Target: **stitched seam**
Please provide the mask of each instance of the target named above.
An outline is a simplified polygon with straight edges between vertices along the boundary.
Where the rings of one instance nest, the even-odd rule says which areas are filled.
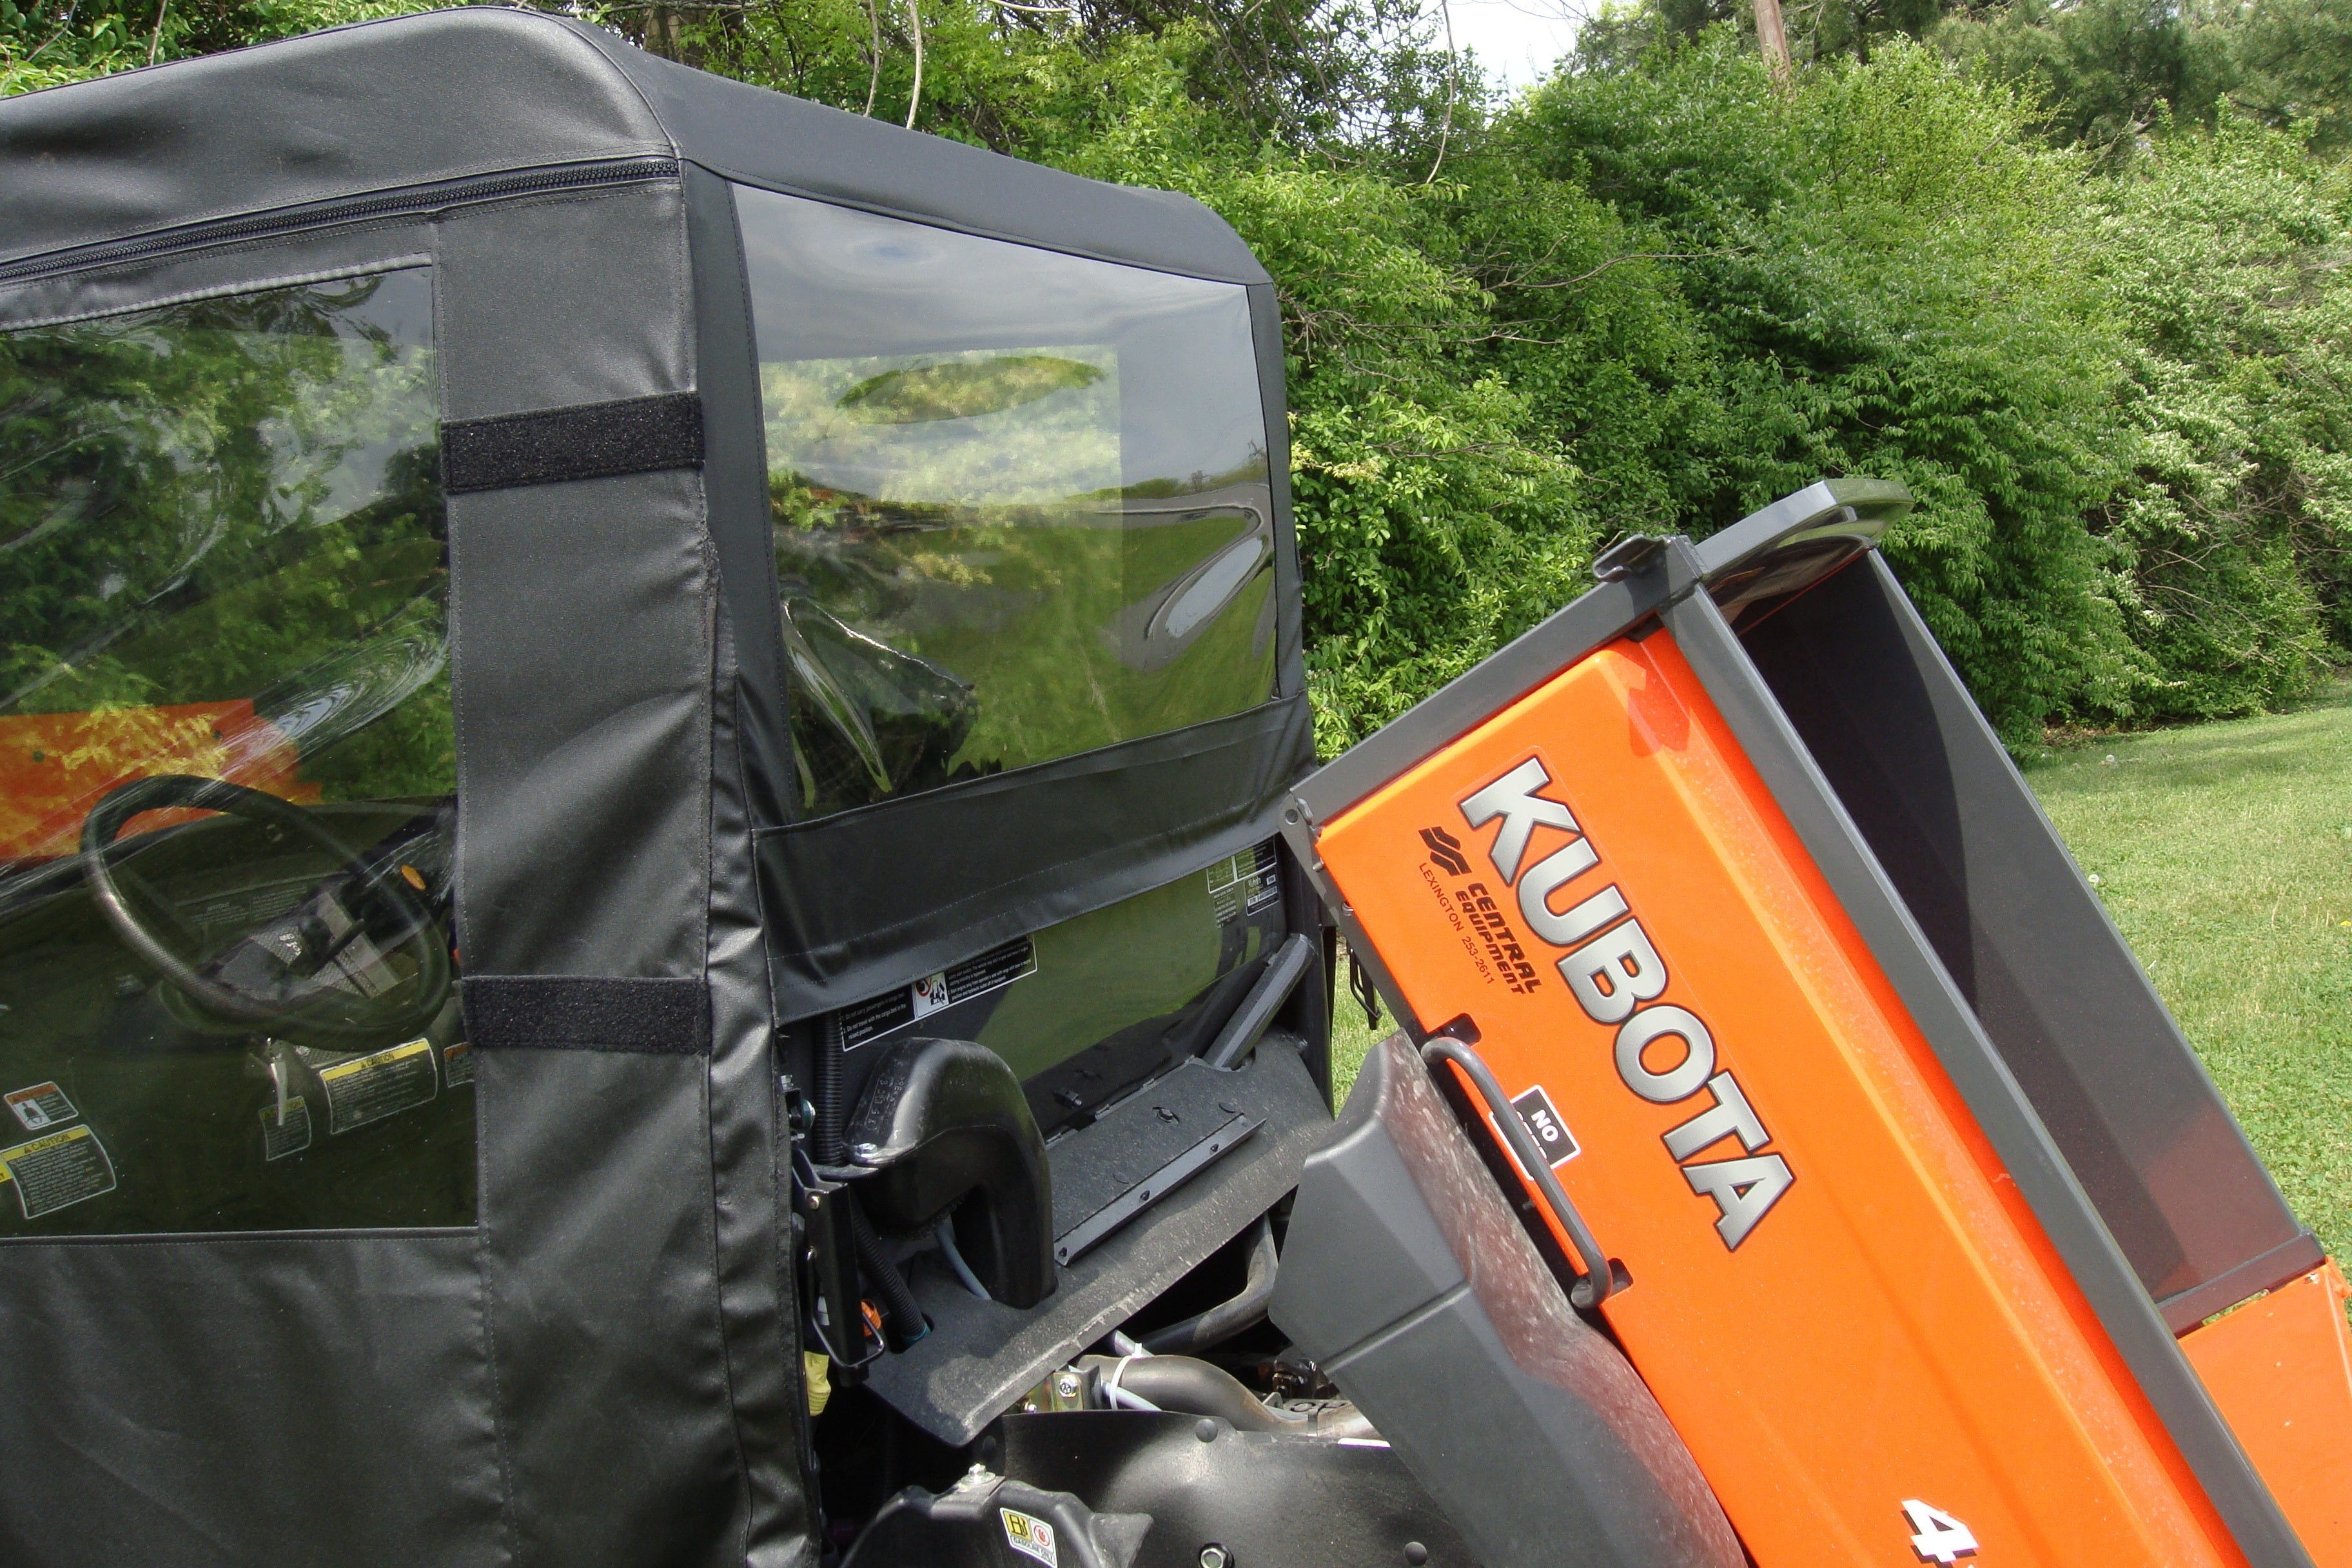
[[[353,1227],[334,1229],[235,1232],[205,1231],[181,1233],[140,1232],[115,1234],[89,1233],[0,1238],[0,1250],[50,1247],[138,1246],[142,1247],[247,1243],[259,1244],[287,1242],[425,1239],[457,1238],[479,1235],[479,1222],[473,1226],[397,1227]]]
[[[181,303],[300,286],[306,284],[431,266],[434,260],[429,253],[416,253],[383,259],[361,262],[314,270],[194,289],[111,308],[21,320],[0,320],[0,330],[13,331],[66,325],[141,312]]]

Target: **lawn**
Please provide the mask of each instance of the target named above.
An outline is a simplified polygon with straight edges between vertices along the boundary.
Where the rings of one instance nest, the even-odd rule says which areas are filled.
[[[2199,1052],[2295,1211],[2336,1257],[2352,1247],[2352,682],[2296,713],[2063,745],[2028,762],[2027,778]],[[1335,1078],[1342,1094],[1375,1035],[1343,994],[1334,1043]]]
[[[2352,685],[2341,685],[2322,703],[2292,714],[2204,725],[2063,748],[2028,763],[2027,777],[2297,1213],[2336,1257],[2352,1246]]]

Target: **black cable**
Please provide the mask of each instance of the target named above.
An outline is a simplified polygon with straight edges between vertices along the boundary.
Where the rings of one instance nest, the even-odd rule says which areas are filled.
[[[853,1194],[846,1194],[856,1252],[862,1271],[879,1292],[886,1328],[895,1349],[902,1349],[927,1335],[929,1328],[918,1302],[897,1267],[883,1250],[878,1237]]]

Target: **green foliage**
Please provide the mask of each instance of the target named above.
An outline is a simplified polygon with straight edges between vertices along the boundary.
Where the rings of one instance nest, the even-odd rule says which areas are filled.
[[[2208,121],[2231,73],[2225,39],[2214,29],[2195,26],[2172,0],[2081,0],[2062,6],[2048,0],[2015,0],[2004,6],[1954,17],[1936,32],[1937,45],[1980,76],[2025,88],[2043,108],[2042,130],[2061,142],[2089,147],[2112,159],[2126,159],[2137,153],[2142,137],[2163,118]]]
[[[374,18],[433,9],[436,0],[156,0],[152,3],[81,5],[80,0],[40,5],[20,0],[0,0],[0,96],[35,90],[153,63],[210,53]]]
[[[398,273],[26,330],[0,338],[0,456],[10,481],[0,508],[0,714],[131,712],[163,756],[193,755],[159,709],[246,700],[303,747],[309,782],[369,795],[443,793],[454,778],[446,665],[445,566],[430,349],[383,325],[428,315],[428,285],[415,273]]]
[[[1968,81],[1915,46],[1891,47],[1871,67],[1832,61],[1778,89],[1760,61],[1719,34],[1633,72],[1571,75],[1536,92],[1508,131],[1539,168],[1611,196],[1627,220],[1651,224],[1706,340],[1702,392],[1716,414],[1675,431],[1680,473],[1666,525],[1701,534],[1822,475],[1864,474],[1906,481],[1921,507],[1889,540],[1889,557],[1999,729],[2018,738],[2077,694],[2118,691],[2129,660],[2113,605],[2099,594],[2102,551],[2080,521],[2115,485],[2116,342],[2084,264],[2084,232],[2063,218],[2086,197],[2080,161],[2034,147],[2024,133],[2029,107],[2012,93]]]
[[[2352,326],[2352,286],[2341,275],[2352,246],[2344,170],[2311,163],[2294,139],[2225,116],[2213,136],[2168,136],[2138,173],[2102,188],[2095,272],[2114,301],[2129,338],[2124,410],[2136,433],[2134,470],[2095,514],[2126,569],[2122,597],[2131,635],[2148,658],[2125,711],[2140,718],[2200,719],[2254,712],[2305,695],[2335,647],[2352,643],[2352,605],[2346,596],[2352,479],[2343,451],[2352,430],[2352,384],[2343,354]]]
[[[2262,0],[2210,11],[2156,0],[2020,0],[1956,6],[1918,0],[1818,0],[1787,9],[1799,70],[1778,85],[1757,58],[1748,5],[1729,0],[1640,0],[1593,18],[1567,72],[1506,107],[1436,49],[1430,18],[1399,0],[1085,0],[1044,12],[964,0],[783,0],[777,4],[614,7],[606,19],[652,48],[709,68],[1094,176],[1188,192],[1233,221],[1276,276],[1287,333],[1293,468],[1320,741],[1328,750],[1363,733],[1576,593],[1591,551],[1625,531],[1708,531],[1824,474],[1901,479],[1922,502],[1887,552],[2002,733],[2019,742],[2053,719],[2127,722],[2247,711],[2292,699],[2352,643],[2342,531],[2352,520],[2343,398],[2345,187],[2322,154],[2351,133],[2352,0]],[[0,2],[0,68],[9,88],[138,62],[151,36],[164,58],[403,7],[403,0],[288,0],[127,12],[12,10]]]

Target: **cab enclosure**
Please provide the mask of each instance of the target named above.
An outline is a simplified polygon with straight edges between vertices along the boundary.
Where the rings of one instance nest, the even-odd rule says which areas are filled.
[[[1097,184],[694,72],[571,18],[483,6],[370,24],[0,101],[0,1563],[634,1566],[1727,1568],[1820,1559],[1769,1550],[1773,1499],[1828,1496],[1727,1442],[1673,1381],[1685,1344],[1640,1327],[1691,1300],[1657,1236],[1620,1225],[1599,1254],[1533,1140],[1585,1135],[1584,1192],[1640,1113],[1505,1101],[1465,1016],[1414,1011],[1422,962],[1525,963],[1491,893],[1446,890],[1507,848],[1494,812],[1393,807],[1464,733],[1606,643],[1661,660],[1705,616],[1793,601],[1834,573],[1851,598],[1900,488],[1817,486],[1709,542],[1635,541],[1598,563],[1603,584],[1314,782],[1275,288],[1231,228],[1189,198]],[[2199,1317],[2319,1258],[2254,1164],[2231,1238],[2146,1286]],[[1330,908],[1409,1031],[1375,1048],[1335,1122],[1329,1053],[1338,945]],[[1755,1322],[1796,1332],[1825,1273],[1768,1260],[1791,1222],[1737,1260],[1786,1286]],[[1592,768],[1647,731],[1621,714],[1555,742]],[[2200,1171],[2251,1163],[2217,1101]],[[1333,880],[1395,874],[1401,892],[1359,912]],[[1734,641],[1724,690],[1780,712]],[[1835,1540],[1865,1556],[1899,1517],[1886,1505]],[[1792,1211],[1838,1190],[1805,1173]]]
[[[26,96],[0,113],[0,1559],[12,1563],[610,1563],[1065,1562],[1326,1561],[1334,1552],[1469,1562],[1462,1538],[1365,1421],[1264,1321],[1298,1173],[1328,1126],[1332,934],[1276,830],[1285,792],[1311,768],[1276,300],[1266,275],[1227,226],[1189,198],[1097,184],[693,72],[567,18],[488,8],[400,18]],[[1181,1352],[1104,1373],[1114,1331]],[[1556,1297],[1517,1222],[1490,1239]]]

